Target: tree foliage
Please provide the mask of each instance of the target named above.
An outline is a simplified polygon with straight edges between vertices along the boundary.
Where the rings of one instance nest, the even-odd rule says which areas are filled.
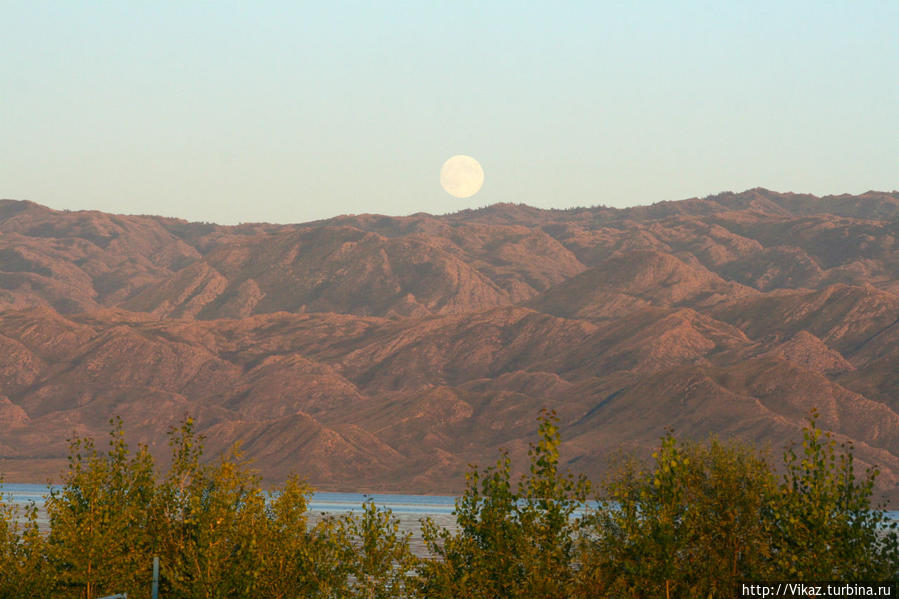
[[[503,452],[495,466],[480,471],[474,468],[467,474],[467,489],[456,503],[457,532],[438,530],[430,520],[424,523],[423,535],[435,558],[422,567],[422,591],[426,597],[569,597],[574,583],[575,537],[575,511],[582,506],[589,492],[589,481],[558,469],[560,436],[557,416],[552,412],[542,411],[538,424],[539,440],[529,449],[530,469],[516,485],[511,481],[511,462],[508,453]]]
[[[881,509],[871,504],[878,470],[855,471],[852,450],[818,428],[813,413],[801,446],[788,447],[779,475],[767,455],[735,441],[684,441],[667,432],[649,464],[625,455],[599,490],[599,501],[589,504],[590,482],[560,468],[560,428],[555,413],[543,411],[538,418],[537,441],[530,446],[528,470],[513,482],[511,457],[504,451],[492,467],[471,469],[455,507],[456,529],[446,530],[425,519],[421,532],[432,557],[417,559],[410,550],[410,536],[391,513],[367,501],[358,515],[314,518],[308,513],[309,486],[296,477],[268,493],[237,447],[214,461],[203,461],[203,440],[189,417],[170,433],[172,465],[161,477],[146,447],[129,450],[119,420],[113,420],[108,448],[101,452],[91,439],[73,438],[63,484],[46,498],[49,531],[41,531],[37,506],[18,512],[0,499],[0,597],[94,597],[126,591],[130,597],[149,597],[152,557],[161,557],[163,597],[191,599],[226,597],[317,598],[455,597],[476,599],[530,597],[730,597],[738,580],[899,579],[899,536]]]
[[[0,500],[0,599],[40,599],[49,596],[54,585],[54,574],[49,563],[46,539],[38,529],[38,508],[32,502],[20,515],[13,505],[7,504]]]
[[[581,593],[595,597],[655,597],[662,596],[731,597],[737,580],[892,580],[899,577],[896,525],[871,504],[877,471],[869,468],[861,478],[855,475],[851,447],[839,449],[830,435],[819,430],[813,413],[804,434],[802,458],[790,447],[784,454],[785,475],[779,480],[767,457],[750,447],[735,442],[723,443],[714,438],[705,443],[678,441],[670,432],[664,436],[650,468],[626,459],[605,487],[605,498],[582,527]]]
[[[669,433],[663,438],[652,467],[646,468],[632,460],[625,460],[607,484],[605,498],[585,522],[582,532],[582,591],[588,596],[642,597],[675,596],[732,597],[735,580],[764,579],[772,544],[764,524],[771,501],[777,496],[775,476],[764,459],[745,446],[713,440],[703,444],[679,442]]]
[[[307,507],[311,489],[296,476],[268,495],[237,447],[209,464],[202,460],[203,439],[196,434],[193,421],[189,418],[171,432],[172,466],[166,477],[158,477],[146,446],[130,453],[118,420],[113,420],[108,451],[99,451],[92,440],[75,437],[70,442],[69,464],[61,487],[52,490],[46,502],[50,528],[48,535],[40,534],[36,506],[26,512],[26,525],[19,524],[11,505],[0,502],[0,597],[76,597],[88,599],[126,591],[130,597],[149,597],[153,556],[161,558],[162,596],[189,599],[261,596],[277,598],[300,597],[386,597],[389,589],[402,589],[415,561],[408,549],[408,537],[398,534],[396,521],[387,513],[368,504],[361,517],[326,518],[309,527]]]
[[[401,533],[399,527],[399,522],[388,510],[380,509],[370,500],[363,505],[363,515],[359,518],[348,517],[343,519],[345,531],[357,555],[356,559],[349,560],[353,582],[351,596],[375,599],[386,599],[399,596],[404,597],[412,593],[414,588],[411,577],[419,561],[411,554],[410,545],[411,533]]]
[[[46,503],[50,524],[48,541],[49,557],[57,573],[56,582],[60,596],[85,596],[89,598],[116,593],[116,587],[136,588],[150,578],[149,556],[154,550],[154,538],[146,532],[153,529],[155,482],[153,461],[146,447],[142,447],[132,456],[125,441],[120,421],[113,420],[107,453],[99,452],[92,439],[74,438],[70,440],[68,471],[61,489],[51,491]]]
[[[881,509],[872,509],[871,503],[878,474],[878,468],[867,468],[859,478],[855,471],[852,447],[844,444],[838,445],[831,432],[824,432],[816,426],[817,413],[813,411],[804,433],[801,454],[792,445],[784,454],[786,470],[777,501],[773,502],[771,523],[776,568],[789,578],[838,580],[850,578],[874,580],[899,577],[899,543],[896,532],[896,523],[890,521]]]

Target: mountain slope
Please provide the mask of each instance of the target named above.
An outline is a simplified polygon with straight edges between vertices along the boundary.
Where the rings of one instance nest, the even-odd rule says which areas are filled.
[[[348,216],[297,225],[250,224],[230,227],[155,217],[55,211],[29,202],[0,201],[0,470],[8,480],[34,481],[61,468],[70,434],[103,435],[111,415],[121,416],[129,436],[164,457],[166,431],[186,414],[194,415],[214,454],[237,441],[272,482],[296,470],[321,488],[456,492],[469,462],[490,463],[501,446],[517,457],[525,454],[539,408],[552,407],[562,417],[565,460],[583,472],[599,477],[610,453],[620,446],[647,453],[668,425],[687,438],[719,433],[779,448],[797,438],[809,409],[818,408],[821,425],[855,446],[861,463],[881,466],[883,492],[899,495],[899,192],[817,197],[757,190],[625,209],[542,210],[520,205],[498,205],[441,216]]]

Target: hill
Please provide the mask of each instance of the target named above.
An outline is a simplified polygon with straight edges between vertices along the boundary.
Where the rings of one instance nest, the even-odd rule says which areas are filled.
[[[899,192],[818,197],[757,190],[623,209],[542,210],[521,205],[498,205],[441,216],[355,215],[296,225],[251,224],[232,227],[157,217],[57,211],[28,202],[0,200],[0,469],[9,480],[38,481],[62,468],[70,434],[104,435],[110,415],[120,415],[132,440],[147,443],[159,457],[167,456],[165,432],[186,413],[194,414],[214,451],[239,441],[267,479],[276,482],[296,470],[322,489],[459,492],[468,463],[490,463],[498,447],[525,453],[539,407],[555,408],[563,420],[563,455],[573,467],[598,478],[610,453],[620,446],[646,453],[669,425],[682,437],[735,436],[779,449],[796,438],[811,406],[821,411],[820,425],[855,446],[859,460],[882,468],[882,491],[899,497]]]

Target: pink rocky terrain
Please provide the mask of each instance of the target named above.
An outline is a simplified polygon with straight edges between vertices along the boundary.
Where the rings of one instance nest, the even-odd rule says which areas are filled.
[[[899,192],[821,197],[756,190],[626,209],[545,210],[504,204],[442,216],[348,216],[297,225],[254,224],[229,227],[156,217],[56,211],[28,202],[0,200],[0,470],[9,481],[41,482],[65,466],[66,440],[73,433],[103,436],[111,415],[121,416],[130,439],[166,456],[166,431],[187,413],[196,416],[212,455],[238,441],[266,479],[275,482],[296,471],[320,489],[458,492],[468,463],[490,464],[501,446],[522,457],[541,407],[555,408],[563,422],[563,456],[573,468],[598,478],[618,447],[646,453],[669,425],[683,437],[732,436],[771,447],[774,455],[799,434],[810,408],[818,408],[821,426],[853,445],[861,465],[878,464],[884,493],[899,495]]]

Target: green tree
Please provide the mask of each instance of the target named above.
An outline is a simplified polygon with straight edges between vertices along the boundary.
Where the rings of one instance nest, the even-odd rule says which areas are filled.
[[[414,589],[410,575],[416,566],[417,561],[411,552],[409,543],[412,533],[400,533],[400,521],[391,515],[390,510],[380,509],[371,501],[364,503],[361,517],[347,517],[344,521],[348,538],[354,550],[351,572],[354,580],[352,586],[353,596],[363,599],[388,599],[392,597],[407,597]]]
[[[539,441],[529,449],[530,468],[515,487],[510,481],[511,461],[504,451],[495,465],[482,471],[473,468],[467,475],[467,489],[456,503],[455,513],[459,529],[456,533],[439,529],[428,519],[423,524],[423,536],[434,558],[421,565],[421,590],[427,597],[569,597],[574,585],[574,534],[577,523],[573,517],[575,510],[583,504],[589,491],[589,482],[568,472],[560,472],[558,451],[560,438],[556,414],[543,410],[539,418]]]
[[[792,445],[784,455],[786,471],[778,500],[773,505],[771,523],[775,566],[782,576],[797,579],[899,579],[899,543],[895,522],[890,521],[878,505],[876,509],[871,503],[878,473],[877,468],[868,468],[861,477],[856,476],[852,446],[838,445],[831,433],[820,430],[816,424],[817,414],[814,410],[804,431],[801,456]]]
[[[14,506],[5,502],[2,495],[0,498],[0,598],[5,599],[14,595],[10,594],[14,587],[13,578],[17,570],[18,562],[17,552],[19,541],[15,511]]]
[[[299,565],[309,579],[306,597],[318,599],[338,599],[352,596],[350,577],[356,557],[344,523],[340,518],[323,517],[309,532],[305,546],[296,554]]]
[[[704,443],[678,441],[669,433],[665,435],[649,469],[632,458],[624,459],[605,487],[605,498],[585,522],[581,545],[580,595],[592,597],[730,597],[736,581],[765,579],[820,580],[895,579],[899,574],[899,544],[894,525],[870,502],[878,471],[869,468],[861,478],[855,476],[851,446],[839,449],[830,435],[817,428],[813,414],[804,436],[802,458],[791,447],[784,455],[786,474],[780,482],[764,455],[752,448],[735,442],[722,443],[714,438]]]
[[[337,598],[351,596],[351,578],[354,563],[358,558],[348,534],[346,523],[343,519],[330,517],[319,520],[314,526],[310,526],[306,501],[311,489],[297,478],[292,476],[280,489],[276,490],[267,510],[267,529],[260,545],[263,555],[263,571],[259,588],[261,596],[277,598],[282,597]]]
[[[81,596],[91,599],[96,596],[125,592],[137,597],[150,576],[151,559],[154,550],[153,539],[145,532],[152,527],[155,484],[153,461],[146,447],[141,447],[133,457],[128,449],[119,420],[113,420],[108,450],[104,453],[97,450],[92,440],[76,437],[70,440],[68,469],[61,489],[51,491],[46,503],[50,523],[49,554],[57,572],[59,591],[63,596]]]
[[[316,588],[315,581],[306,569],[300,556],[308,549],[309,543],[307,497],[311,490],[296,477],[292,477],[284,485],[266,508],[266,531],[260,543],[260,550],[264,553],[263,570],[259,586],[260,595],[274,599],[283,599],[299,596],[312,596],[312,591]]]
[[[50,595],[54,585],[54,574],[47,560],[47,544],[38,527],[38,508],[32,503],[23,511],[24,523],[20,522],[19,514],[13,505],[4,502],[0,495],[0,599],[42,599]]]
[[[397,519],[368,501],[359,516],[323,518],[310,527],[307,485],[294,476],[269,496],[236,447],[212,463],[202,463],[203,441],[189,418],[171,432],[172,468],[161,480],[145,447],[132,454],[125,443],[120,422],[113,420],[108,451],[98,451],[90,439],[73,438],[63,485],[47,498],[50,534],[41,534],[34,504],[20,517],[0,500],[0,597],[90,597],[124,591],[135,597],[148,597],[152,556],[161,557],[164,596],[188,599],[245,596],[330,598],[443,597],[727,597],[740,579],[899,579],[899,537],[884,513],[870,504],[878,471],[873,467],[856,477],[851,447],[841,447],[811,419],[800,453],[792,446],[784,455],[785,475],[779,480],[763,453],[734,442],[684,442],[667,433],[648,467],[631,457],[623,459],[605,487],[599,507],[576,519],[589,491],[589,482],[559,468],[559,419],[545,410],[538,418],[538,441],[530,446],[528,471],[513,485],[509,455],[503,451],[494,467],[468,472],[466,492],[456,501],[457,532],[441,529],[428,519],[423,522],[423,536],[435,559],[415,560]]]
[[[306,499],[309,488],[293,477],[276,493],[268,509],[268,528],[263,541],[263,572],[259,588],[260,594],[267,597],[298,597],[343,599],[348,597],[371,598],[404,597],[413,592],[409,580],[416,561],[409,548],[410,533],[399,533],[399,521],[387,510],[378,509],[372,502],[364,503],[362,516],[323,517],[313,526],[309,526]]]
[[[653,455],[655,465],[647,469],[632,458],[623,459],[605,487],[605,497],[585,521],[581,545],[580,593],[584,596],[636,597],[732,597],[735,580],[761,578],[766,572],[766,558],[770,553],[770,541],[765,524],[766,511],[776,493],[776,480],[766,460],[750,448],[734,442],[726,443],[713,439],[706,443],[679,442],[670,432],[663,437],[660,448]]]
[[[257,591],[264,571],[259,543],[267,528],[266,504],[258,476],[252,472],[236,447],[213,464],[201,464],[202,438],[195,433],[193,420],[188,418],[169,436],[174,458],[171,471],[160,487],[158,504],[163,514],[165,526],[160,530],[162,543],[161,552],[162,573],[171,592],[177,596],[193,599],[208,599],[250,595]]]

